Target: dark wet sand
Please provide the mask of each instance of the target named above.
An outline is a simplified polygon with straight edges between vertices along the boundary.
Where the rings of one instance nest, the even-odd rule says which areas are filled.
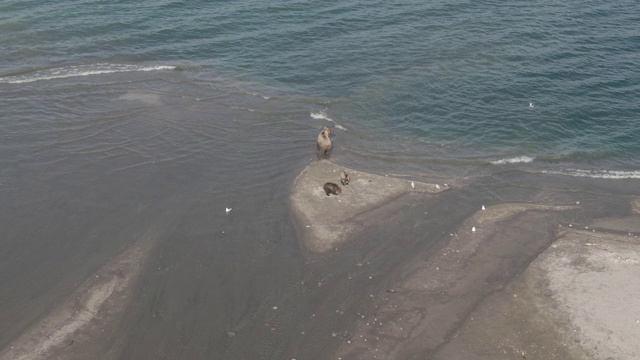
[[[123,317],[125,308],[131,304],[136,287],[140,285],[140,277],[149,265],[149,259],[157,242],[172,224],[172,219],[164,214],[150,223],[148,231],[142,234],[115,257],[93,273],[60,303],[50,303],[51,309],[42,316],[0,352],[0,359],[50,359],[54,358],[75,359],[99,358],[104,355],[104,340],[112,337]]]
[[[238,359],[506,359],[522,358],[554,359],[632,358],[638,354],[639,312],[631,305],[640,292],[636,277],[640,252],[639,181],[612,181],[572,178],[508,171],[462,183],[451,181],[445,192],[418,181],[412,190],[409,180],[388,180],[404,189],[381,194],[368,204],[361,196],[360,210],[333,211],[330,223],[346,216],[341,224],[350,230],[314,245],[319,233],[310,232],[317,218],[301,218],[294,204],[296,234],[284,257],[267,256],[268,263],[238,263],[234,269],[213,267],[206,278],[197,269],[207,265],[208,242],[189,240],[203,248],[187,249],[189,257],[177,262],[160,256],[175,253],[181,244],[176,241],[153,241],[186,231],[162,219],[112,261],[107,263],[60,303],[49,303],[50,312],[38,319],[0,351],[0,359],[90,358],[113,359],[194,359],[205,358]],[[341,197],[313,193],[331,210],[331,204],[345,206],[350,196],[367,188],[357,180],[370,175],[352,170],[352,183]],[[230,222],[221,237],[242,234],[243,221]],[[171,266],[179,270],[174,277],[167,275]],[[291,237],[284,231],[284,243]]]
[[[560,359],[633,358],[640,349],[636,343],[640,314],[632,304],[640,289],[634,280],[640,257],[640,224],[635,208],[637,199],[632,196],[637,181],[623,182],[612,196],[610,181],[571,179],[512,172],[460,186],[439,194],[406,192],[376,209],[344,221],[362,225],[334,251],[322,256],[336,257],[335,252],[358,252],[362,258],[348,265],[342,279],[336,281],[334,296],[329,297],[308,332],[318,334],[318,338],[301,344],[292,354],[304,358],[381,359],[499,359],[528,358]],[[313,353],[330,345],[336,347],[331,356],[314,357]],[[556,246],[564,246],[568,238],[576,244],[558,256]],[[609,306],[611,299],[624,297],[614,309]],[[607,254],[598,254],[593,235]],[[603,292],[603,284],[613,282],[618,285]],[[594,271],[604,274],[591,280],[587,276]],[[576,285],[572,277],[588,278]],[[562,266],[571,268],[573,272],[562,271]],[[578,260],[566,260],[567,255]]]

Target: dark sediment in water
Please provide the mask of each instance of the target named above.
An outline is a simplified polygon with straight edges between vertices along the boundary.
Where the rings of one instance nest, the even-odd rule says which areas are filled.
[[[350,170],[352,182],[337,196],[326,196],[321,185],[333,179],[337,184],[342,167],[326,161],[312,163],[294,182],[291,197],[298,237],[283,230],[282,241],[291,241],[291,246],[278,246],[280,253],[265,253],[263,244],[239,240],[261,235],[244,223],[241,206],[234,208],[214,240],[208,233],[185,236],[192,223],[199,223],[203,208],[181,209],[182,219],[159,217],[147,233],[85,281],[65,300],[3,348],[0,359],[26,359],[51,355],[63,358],[132,358],[151,354],[157,359],[202,358],[215,355],[222,359],[252,358],[261,359],[422,359],[605,358],[631,358],[637,353],[638,315],[633,299],[640,296],[640,287],[635,285],[640,249],[640,204],[637,181],[622,182],[543,175],[512,171],[447,186],[397,179]],[[224,261],[230,253],[218,251],[214,244],[243,255],[264,257],[260,263]]]

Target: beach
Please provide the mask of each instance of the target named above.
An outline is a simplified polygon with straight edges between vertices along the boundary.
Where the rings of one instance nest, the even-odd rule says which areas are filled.
[[[492,359],[537,358],[554,359],[624,359],[636,357],[640,314],[634,304],[640,290],[634,280],[640,266],[640,208],[636,180],[615,184],[616,194],[611,195],[611,181],[588,180],[511,171],[469,182],[427,183],[422,181],[376,175],[324,160],[310,162],[291,182],[289,202],[302,273],[287,290],[261,306],[256,317],[264,319],[245,327],[215,326],[215,337],[196,341],[203,347],[219,342],[225,349],[224,359],[254,358],[336,359]],[[136,315],[149,290],[148,281],[158,263],[162,239],[171,238],[173,222],[167,215],[75,289],[65,301],[49,303],[53,307],[0,351],[0,359],[43,359],[122,358],[126,351],[156,353],[159,358],[173,358],[174,347],[157,347],[141,338],[135,343],[135,322],[146,328],[158,321],[173,323],[172,311],[164,305],[152,305],[148,321]],[[341,171],[349,171],[352,180],[339,195],[327,196],[320,186],[326,181],[338,182]],[[221,283],[217,290],[231,291],[237,285]],[[192,345],[199,335],[192,334],[189,341]],[[235,231],[228,227],[223,237]],[[176,273],[194,274],[190,269]]]
[[[118,1],[83,6],[63,1],[4,0],[0,6],[0,109],[0,360],[11,359],[222,359],[522,359],[637,359],[638,314],[635,308],[640,206],[640,134],[638,126],[638,2],[423,2],[306,2],[246,0],[242,2]],[[331,158],[317,161],[316,140],[325,126],[332,130]],[[340,185],[342,192],[328,196],[322,188],[327,181]],[[344,169],[352,176],[348,186],[339,181]]]
[[[411,188],[410,181],[358,174],[368,182],[347,184],[341,194],[331,199],[314,192],[315,203],[300,198],[297,193],[314,191],[319,185],[307,177],[297,178],[292,201],[301,214],[298,218],[308,249],[330,257],[354,240],[362,247],[372,246],[372,253],[355,265],[342,282],[361,289],[360,300],[369,306],[352,305],[359,310],[351,326],[331,333],[340,341],[335,357],[345,359],[510,359],[518,358],[571,359],[623,359],[637,357],[640,349],[634,340],[640,332],[639,313],[633,301],[640,293],[640,287],[632,285],[639,268],[640,245],[637,197],[629,196],[626,202],[606,200],[606,194],[596,195],[597,185],[567,190],[563,179],[546,179],[544,188],[523,184],[520,173],[505,175],[498,184],[468,184],[447,188],[448,192],[427,194],[418,190],[435,184],[420,184]],[[353,189],[371,182],[377,187],[389,189],[391,198],[378,198],[365,205],[352,200]],[[466,213],[452,223],[444,220],[434,225],[434,218],[452,216],[437,198],[448,196],[453,201],[464,199]],[[311,164],[305,171],[319,179],[337,179],[343,167],[326,164]],[[483,194],[470,197],[468,191],[511,193],[507,202],[483,206]],[[599,218],[598,213],[608,206],[627,208],[627,216]],[[344,203],[360,208],[347,216],[339,211]],[[374,233],[387,235],[378,249],[368,243],[377,238]],[[410,256],[405,253],[396,258],[406,245],[413,245]],[[390,272],[380,269],[389,266],[388,261],[396,261],[396,267]],[[426,229],[434,226],[439,229],[435,234]],[[468,192],[461,199],[455,192]],[[528,190],[513,192],[519,186]],[[501,183],[502,189],[490,189]],[[334,227],[325,226],[328,219]],[[337,212],[342,218],[331,217]]]

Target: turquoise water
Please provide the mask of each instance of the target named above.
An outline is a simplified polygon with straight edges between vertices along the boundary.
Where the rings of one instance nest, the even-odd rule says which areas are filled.
[[[324,126],[327,117],[352,134],[343,136],[345,162],[366,163],[361,157],[385,159],[397,158],[419,163],[416,168],[446,160],[463,161],[526,163],[534,159],[553,169],[565,162],[565,169],[636,170],[640,159],[639,101],[640,77],[638,70],[640,5],[634,1],[607,3],[592,1],[563,4],[553,1],[521,2],[466,1],[402,2],[180,2],[176,1],[126,2],[57,1],[44,3],[33,1],[4,1],[0,10],[1,39],[0,90],[4,92],[24,87],[25,82],[38,81],[31,89],[35,92],[48,81],[65,82],[68,76],[147,70],[153,72],[182,71],[186,79],[218,79],[222,76],[230,87],[241,83],[244,90],[299,103]],[[3,102],[3,127],[11,126],[14,103]]]

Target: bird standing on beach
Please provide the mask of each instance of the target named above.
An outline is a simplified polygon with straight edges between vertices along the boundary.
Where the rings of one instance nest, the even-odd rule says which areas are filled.
[[[413,181],[412,180],[411,185],[412,189],[415,189],[415,185]]]
[[[228,214],[232,209],[233,208],[226,208],[226,213]]]

